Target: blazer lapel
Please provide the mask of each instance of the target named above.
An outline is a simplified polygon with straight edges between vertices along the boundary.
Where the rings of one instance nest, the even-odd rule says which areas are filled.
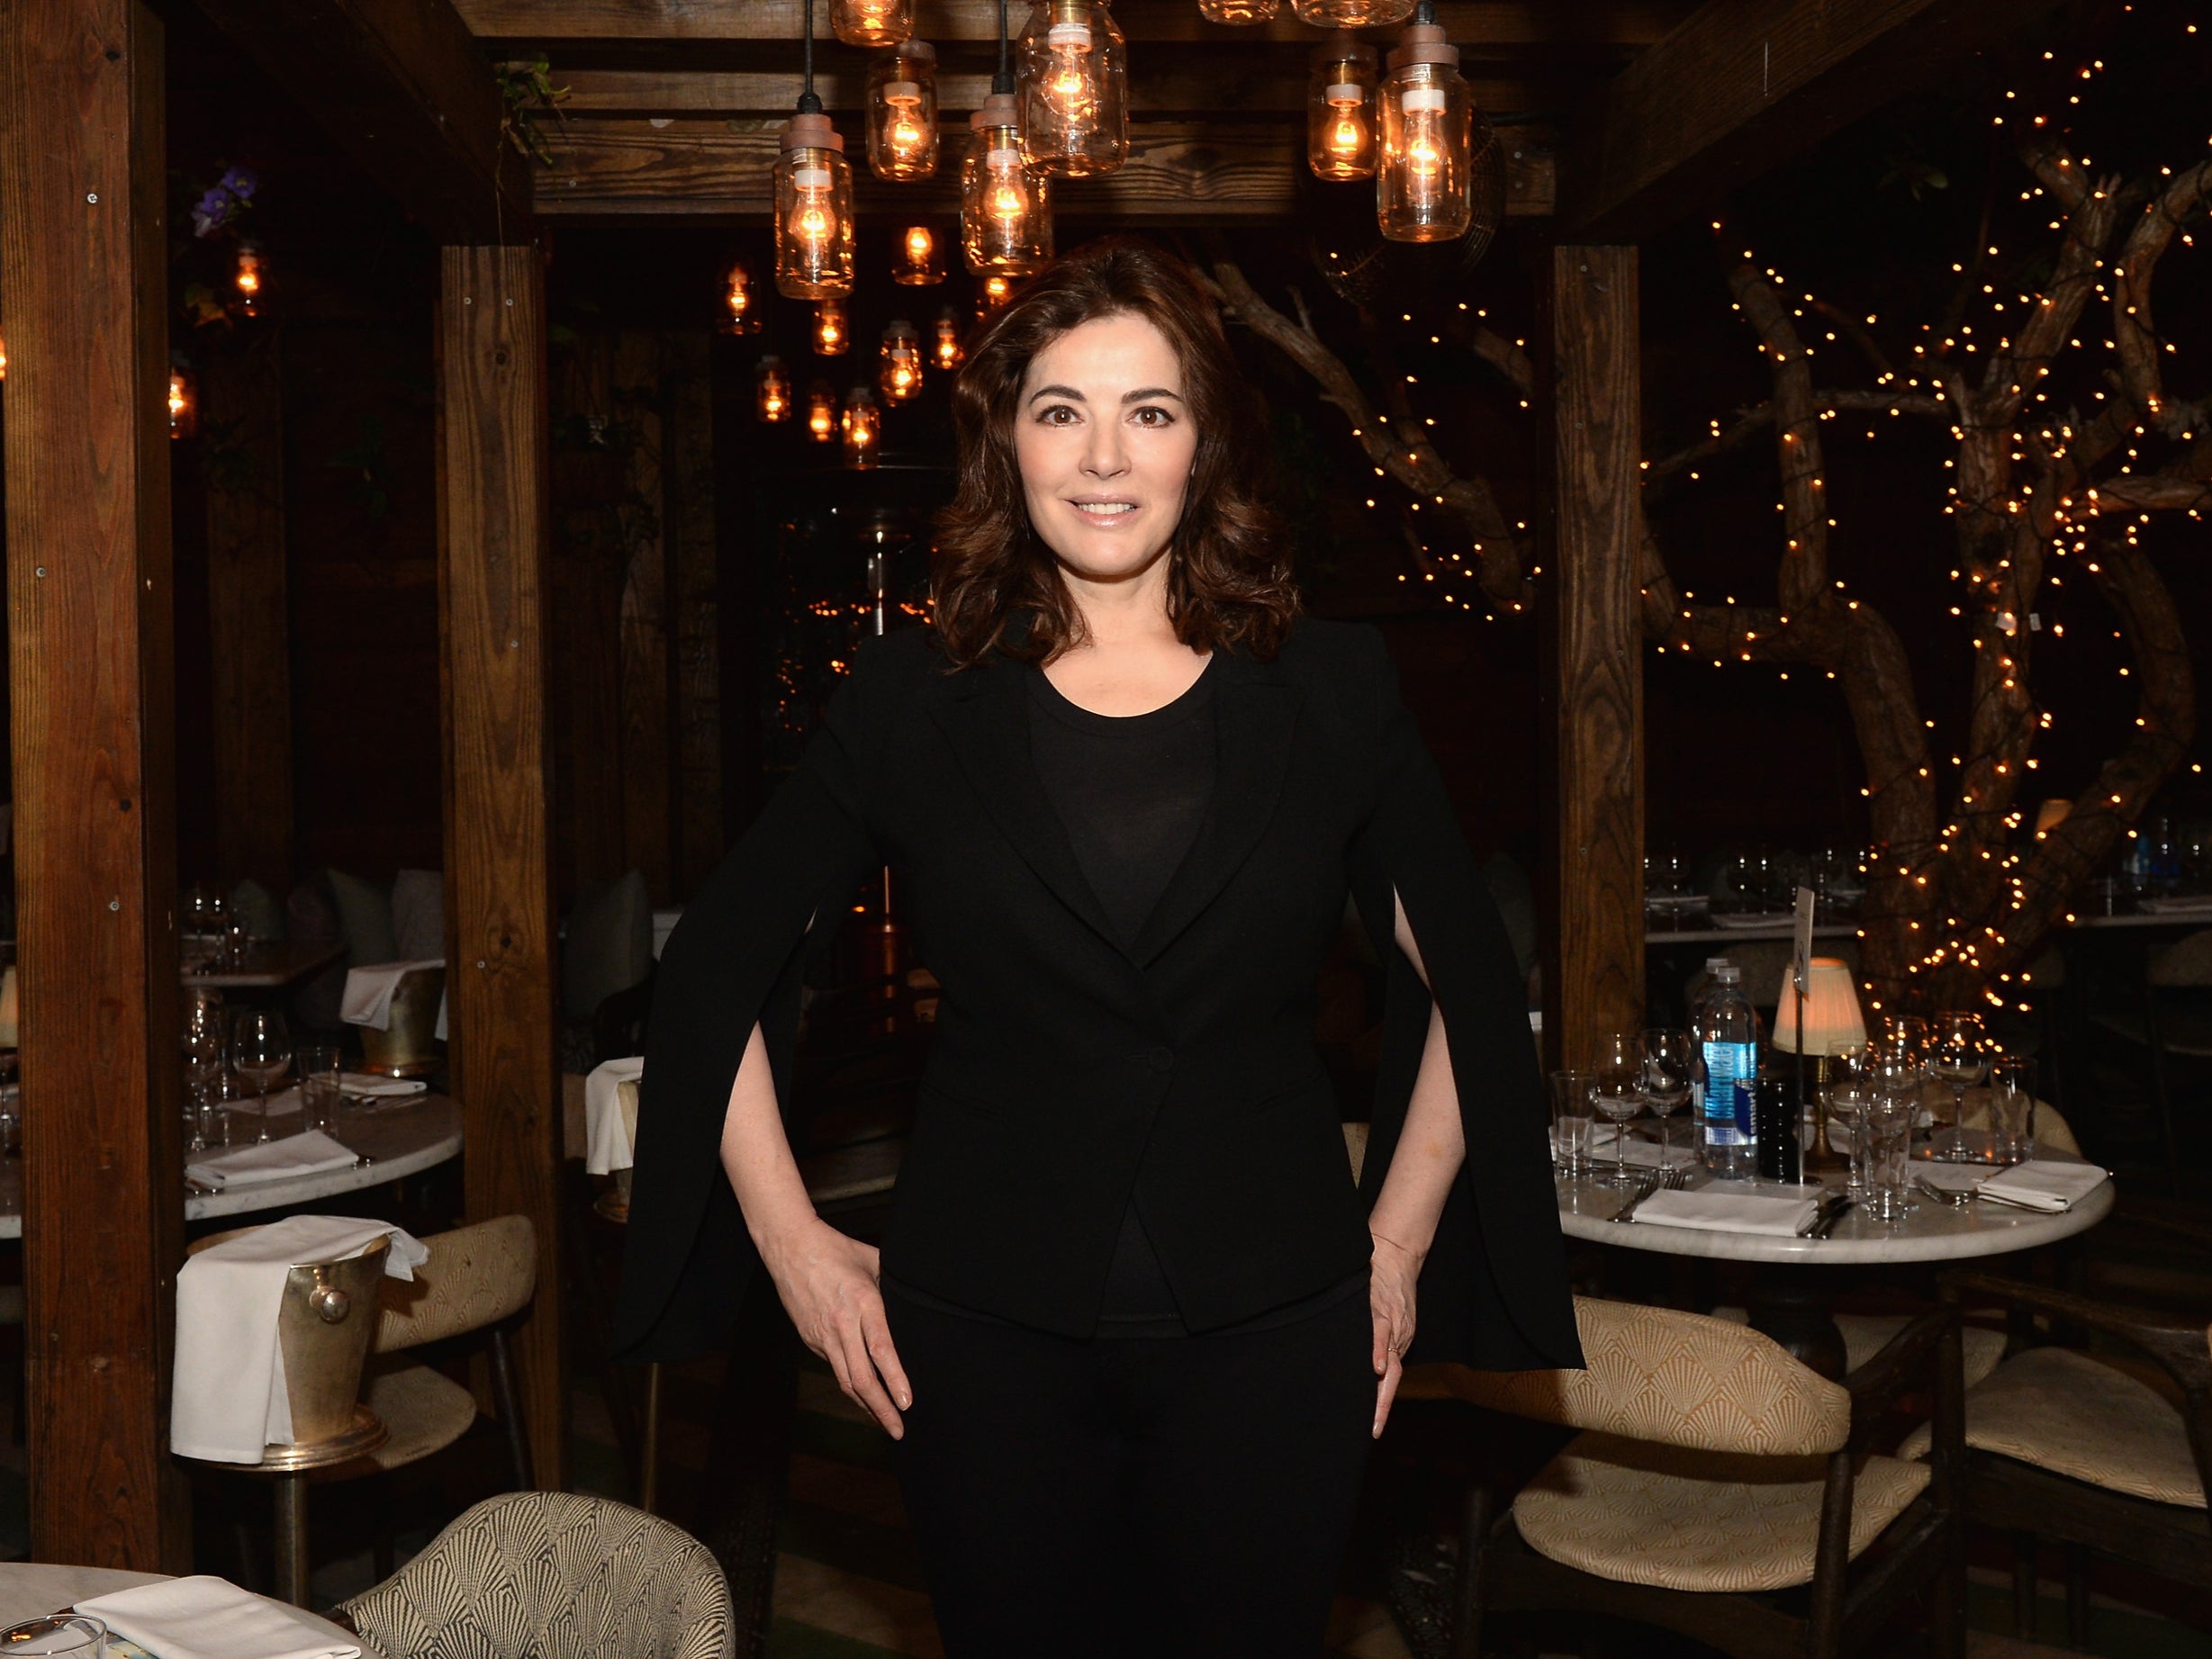
[[[1023,665],[1001,657],[952,676],[945,696],[932,700],[930,710],[943,728],[974,789],[1015,850],[1047,886],[1075,914],[1118,951],[1123,950],[1078,862],[1061,821],[1043,791],[1032,759]]]
[[[1233,650],[1224,652],[1215,691],[1218,754],[1215,787],[1195,842],[1139,933],[1131,953],[1141,966],[1147,966],[1204,911],[1246,859],[1273,817],[1289,762],[1302,693],[1274,664],[1259,663]]]

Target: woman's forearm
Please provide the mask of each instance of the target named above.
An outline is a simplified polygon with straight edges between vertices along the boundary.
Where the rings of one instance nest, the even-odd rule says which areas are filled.
[[[1443,1208],[1466,1156],[1464,1129],[1441,1010],[1432,1003],[1428,1032],[1400,1138],[1381,1191],[1370,1216],[1370,1231],[1419,1258],[1426,1257]]]
[[[757,1023],[753,1028],[730,1093],[720,1144],[720,1159],[756,1249],[772,1263],[782,1243],[806,1231],[818,1221],[784,1131],[763,1036]]]

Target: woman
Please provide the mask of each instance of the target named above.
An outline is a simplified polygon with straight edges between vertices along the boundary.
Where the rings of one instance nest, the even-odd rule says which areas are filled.
[[[1505,1368],[1580,1363],[1550,1185],[1539,1086],[1513,959],[1372,630],[1297,619],[1278,524],[1259,499],[1260,428],[1212,309],[1185,268],[1142,242],[1088,245],[1037,277],[989,329],[954,389],[961,475],[942,526],[933,623],[864,651],[798,771],[688,912],[665,950],[648,1049],[620,1343],[629,1357],[678,1357],[722,1339],[756,1252],[801,1336],[889,1434],[948,1654],[1289,1655],[1317,1651],[1369,1440],[1381,1431],[1419,1323],[1422,1356]],[[783,1125],[800,941],[822,939],[865,872],[885,863],[943,998],[880,1258],[813,1214]],[[1350,897],[1389,969],[1385,1059],[1362,1183],[1355,1186],[1312,1033],[1315,977]]]

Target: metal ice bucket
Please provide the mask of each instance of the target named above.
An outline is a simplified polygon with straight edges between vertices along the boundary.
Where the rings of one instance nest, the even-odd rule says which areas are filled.
[[[412,969],[401,978],[392,996],[388,1029],[359,1026],[366,1070],[398,1077],[431,1072],[438,1063],[436,1036],[437,1017],[445,988],[446,969],[438,967]]]
[[[357,1402],[363,1367],[381,1317],[380,1289],[391,1241],[389,1236],[377,1240],[358,1256],[341,1260],[293,1266],[288,1271],[278,1318],[278,1336],[292,1418],[293,1438],[266,1447],[262,1466],[272,1471],[309,1467],[359,1455],[383,1442],[388,1432],[374,1413]]]

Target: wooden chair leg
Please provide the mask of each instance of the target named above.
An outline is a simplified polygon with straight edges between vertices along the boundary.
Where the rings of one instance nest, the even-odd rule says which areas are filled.
[[[534,1490],[535,1483],[528,1433],[514,1375],[510,1348],[505,1326],[493,1327],[488,1342],[491,1368],[501,1419],[508,1444],[518,1491]]]
[[[2038,1573],[2037,1569],[2038,1540],[2033,1533],[2016,1530],[2012,1535],[2013,1555],[2012,1585],[2013,1636],[2023,1640],[2033,1638],[2036,1622]]]
[[[1483,1579],[1485,1552],[1490,1530],[1492,1501],[1487,1485],[1477,1481],[1467,1491],[1463,1515],[1463,1532],[1450,1644],[1451,1659],[1480,1659],[1482,1652]]]
[[[2089,1651],[2090,1616],[2090,1552],[2082,1546],[2070,1545],[2066,1548],[2065,1584],[2068,1645],[2079,1651]]]

